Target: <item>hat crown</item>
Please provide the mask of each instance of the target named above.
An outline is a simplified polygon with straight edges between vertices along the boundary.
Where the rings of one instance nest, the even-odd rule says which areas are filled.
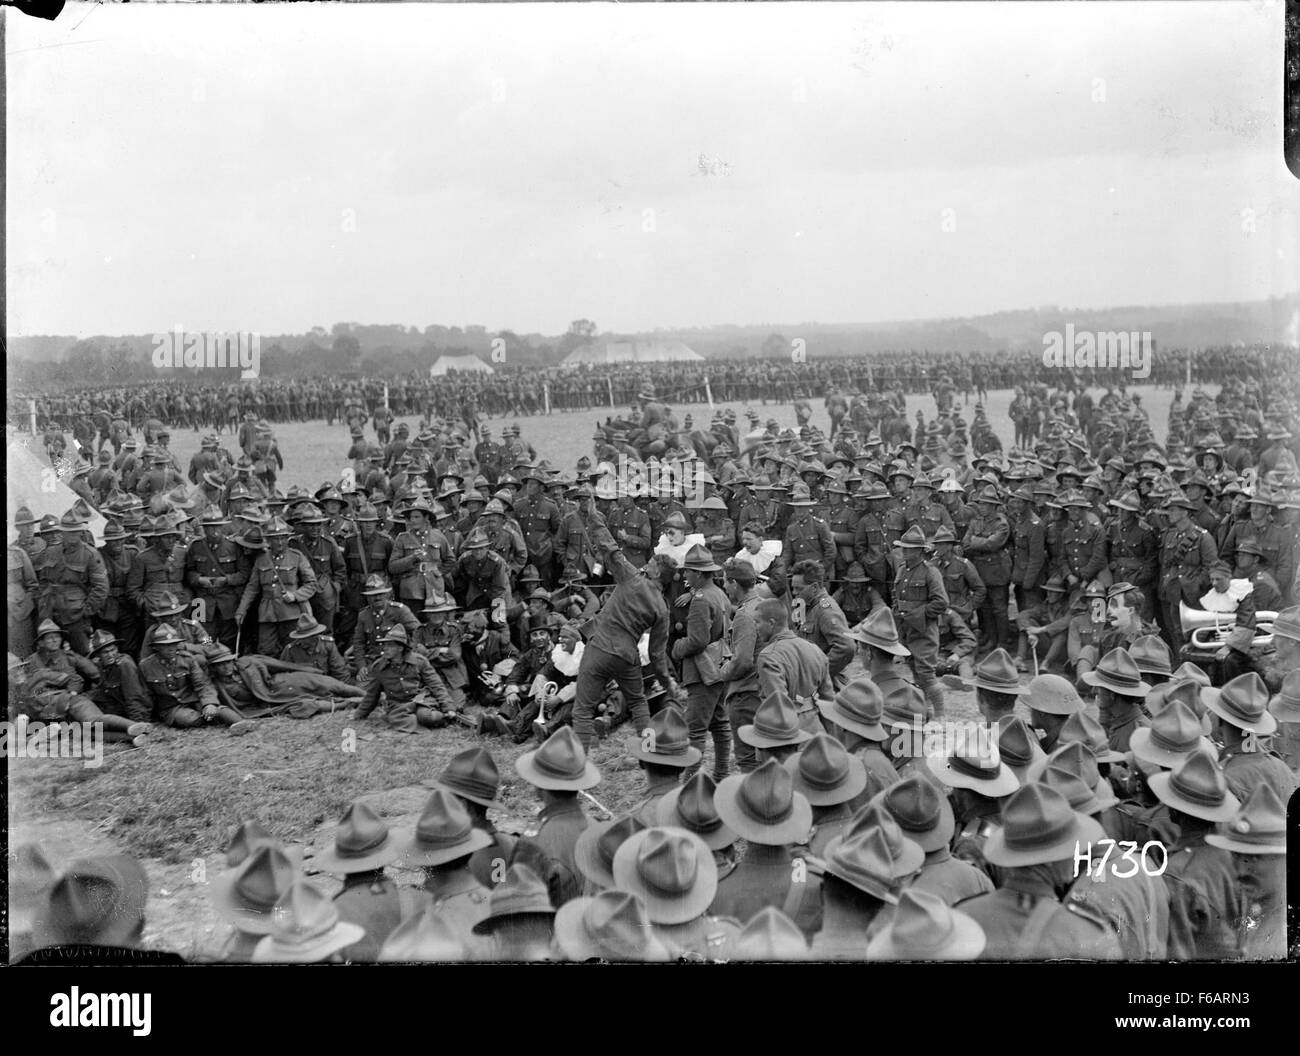
[[[760,910],[745,926],[733,941],[730,950],[732,958],[742,960],[781,961],[800,959],[807,955],[809,948],[802,932],[786,914],[776,907],[769,905]]]
[[[1026,766],[1041,754],[1041,750],[1027,723],[1021,717],[1012,715],[1005,720],[999,720],[999,729],[997,736],[998,749],[1003,760],[1011,766]]]
[[[1063,767],[1055,765],[1049,765],[1043,774],[1041,781],[1064,796],[1072,809],[1077,811],[1092,812],[1084,809],[1097,804],[1092,789],[1078,775]]]
[[[1220,832],[1249,842],[1272,843],[1281,843],[1285,842],[1286,822],[1286,808],[1271,784],[1262,781],[1252,791],[1237,813],[1229,822],[1220,825]]]
[[[275,837],[258,821],[247,821],[241,823],[235,830],[224,849],[227,865],[233,868],[243,863],[255,849],[263,844],[275,842]]]
[[[1002,808],[1003,831],[1008,848],[1023,850],[1054,845],[1066,837],[1075,825],[1075,813],[1065,796],[1056,789],[1040,782],[1033,782],[1014,791]]]
[[[1109,742],[1104,730],[1098,721],[1083,710],[1071,715],[1062,726],[1058,736],[1058,743],[1079,742],[1088,748],[1096,755],[1105,754],[1109,749]]]
[[[689,728],[685,717],[679,708],[670,705],[652,716],[650,726],[650,742],[647,749],[651,753],[661,755],[676,755],[685,754],[689,747]]]
[[[926,546],[926,539],[923,531],[919,525],[913,525],[905,531],[899,541],[899,545],[905,548],[920,548]]]
[[[687,829],[700,833],[712,832],[722,827],[722,821],[714,802],[716,785],[712,778],[701,769],[686,781],[679,792],[676,804],[676,813]]]
[[[1151,720],[1149,729],[1152,743],[1168,752],[1181,754],[1190,752],[1200,744],[1202,733],[1202,725],[1197,713],[1182,699],[1166,697],[1166,704]],[[1180,691],[1185,687],[1195,693],[1197,684],[1188,680],[1176,688]]]
[[[294,880],[276,903],[271,914],[271,936],[275,942],[292,946],[304,945],[328,933],[340,921],[334,902],[314,884],[302,878]]]
[[[1211,807],[1221,805],[1227,798],[1227,786],[1223,772],[1210,752],[1203,748],[1197,748],[1172,773],[1169,786],[1185,799],[1199,805]]]
[[[805,745],[798,755],[797,767],[800,778],[808,786],[817,790],[829,790],[837,788],[848,780],[850,769],[850,756],[842,744],[829,734],[822,733],[815,736]]]
[[[870,644],[885,647],[901,644],[891,608],[882,606],[857,625],[855,633]]]
[[[711,553],[700,544],[694,544],[687,552],[684,559],[684,568],[690,570],[704,567],[715,568]]]
[[[335,832],[335,847],[341,857],[359,857],[374,851],[389,839],[389,827],[369,805],[363,802],[355,802],[346,809]]]
[[[699,851],[697,842],[684,834],[663,828],[655,828],[648,831],[637,850],[635,865],[638,876],[649,890],[662,896],[681,896],[693,889],[699,869]]]
[[[533,762],[538,771],[551,777],[567,780],[580,780],[585,775],[587,760],[586,752],[570,726],[563,726],[545,741],[534,753]]]
[[[293,863],[281,847],[274,843],[263,843],[255,846],[242,864],[233,885],[234,894],[241,902],[255,910],[269,911],[294,881],[296,873]]]
[[[923,833],[932,830],[941,821],[942,809],[940,794],[931,781],[913,772],[902,780],[889,787],[881,799],[884,809],[902,831]]]
[[[1233,716],[1249,723],[1257,723],[1265,713],[1269,697],[1267,687],[1258,673],[1251,671],[1234,678],[1222,687],[1218,698],[1221,706]]]
[[[925,701],[921,690],[910,682],[897,682],[885,695],[883,703],[883,718],[888,723],[898,723],[910,725],[916,720],[923,718],[925,710]]]
[[[891,849],[889,840],[878,824],[861,829],[854,828],[843,838],[833,842],[828,849],[827,864],[832,874],[860,889],[879,897],[886,892],[892,893],[895,887],[894,877],[896,858]]]
[[[891,932],[896,945],[919,959],[943,949],[951,939],[954,929],[953,911],[940,897],[926,890],[907,888],[901,894],[894,915]]]
[[[633,835],[648,827],[636,814],[628,814],[616,820],[605,828],[595,841],[596,854],[606,869],[611,870],[615,854],[620,846]]]
[[[852,718],[867,725],[878,725],[883,717],[884,699],[877,684],[868,677],[861,677],[849,683],[837,693],[834,702],[836,707]]]
[[[525,864],[517,863],[510,865],[503,881],[492,890],[489,899],[489,916],[498,917],[522,913],[554,913],[546,884],[531,867]]]
[[[1169,649],[1161,638],[1153,635],[1146,635],[1138,638],[1129,646],[1129,654],[1139,672],[1147,672],[1167,675],[1171,673],[1171,661]]]
[[[1061,743],[1047,758],[1046,765],[1064,770],[1078,777],[1090,788],[1094,788],[1101,778],[1096,755],[1089,747],[1079,742]]]
[[[794,811],[795,795],[792,778],[788,771],[774,759],[768,758],[765,762],[745,776],[740,784],[737,796],[737,804],[743,813],[753,821],[763,825],[776,825],[790,818]]]
[[[499,770],[493,757],[485,748],[471,747],[459,753],[450,760],[438,778],[440,782],[454,793],[465,792],[474,797],[494,800],[500,784]]]
[[[783,693],[778,691],[771,694],[763,700],[755,711],[753,724],[756,731],[766,737],[778,740],[794,741],[801,731],[795,710]]]
[[[466,841],[471,834],[472,824],[467,810],[454,795],[439,789],[432,793],[416,824],[414,836],[416,845],[435,849],[454,845]]]
[[[978,680],[988,682],[990,686],[1014,689],[1019,687],[1019,675],[1013,659],[1004,648],[999,647],[991,652],[986,658],[977,665],[975,671]]]

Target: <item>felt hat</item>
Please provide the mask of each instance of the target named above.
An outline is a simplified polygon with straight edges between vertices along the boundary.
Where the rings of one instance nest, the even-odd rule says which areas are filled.
[[[814,736],[800,751],[787,759],[783,764],[790,773],[795,790],[803,794],[812,806],[830,806],[853,800],[865,789],[867,782],[865,766],[858,756],[850,754],[838,740],[828,734],[823,733]]]
[[[385,940],[378,956],[379,962],[459,962],[467,959],[463,941],[443,914],[439,913],[434,903],[430,902],[425,911],[409,916],[391,932]]]
[[[1200,691],[1201,701],[1207,708],[1224,721],[1240,729],[1265,736],[1275,733],[1277,726],[1277,721],[1268,709],[1269,693],[1262,679],[1256,672],[1252,671],[1236,677],[1220,688],[1208,687]]]
[[[1084,710],[1070,715],[1062,726],[1058,734],[1058,746],[1074,742],[1081,743],[1091,751],[1099,763],[1123,762],[1123,754],[1111,749],[1107,736],[1099,721]]]
[[[210,886],[210,898],[218,914],[241,931],[252,934],[269,934],[272,926],[272,911],[280,897],[289,888],[296,876],[295,864],[286,851],[274,841],[256,844],[239,866],[216,878]]]
[[[468,812],[455,796],[441,789],[435,788],[414,826],[398,834],[399,851],[398,862],[405,867],[441,865],[470,855],[475,851],[491,845],[492,837],[487,833],[473,827]]]
[[[311,963],[323,960],[332,954],[359,941],[365,934],[365,927],[341,920],[334,902],[314,884],[302,879],[294,881],[275,904],[270,932],[254,948],[252,959],[254,963]]]
[[[1174,700],[1153,716],[1149,726],[1135,728],[1130,737],[1130,750],[1135,757],[1168,769],[1178,766],[1194,751],[1204,750],[1217,755],[1212,744],[1204,735],[1200,717],[1182,700]],[[1193,687],[1194,683],[1187,682],[1188,687]]]
[[[736,734],[742,742],[756,748],[768,749],[796,745],[810,740],[812,735],[800,726],[796,712],[782,691],[777,690],[761,702],[755,711],[753,722],[739,727]]]
[[[628,838],[649,827],[638,814],[626,814],[605,821],[589,825],[580,833],[574,845],[573,856],[578,869],[589,882],[599,888],[608,889],[616,886],[612,870],[616,852]]]
[[[397,859],[400,849],[397,839],[383,820],[364,801],[357,801],[347,807],[336,828],[333,843],[314,858],[313,864],[322,871],[340,874],[362,873],[381,868]]]
[[[440,788],[466,800],[487,808],[502,810],[507,809],[498,798],[500,775],[497,765],[488,749],[475,746],[463,750],[451,758],[437,777],[421,783],[428,787]]]
[[[855,641],[878,648],[895,656],[910,656],[910,650],[902,644],[891,609],[882,606],[858,624],[850,631],[850,637]]]
[[[739,837],[725,825],[717,811],[714,800],[717,786],[710,775],[700,770],[661,798],[657,804],[655,821],[659,826],[683,828],[700,837],[711,850],[718,850],[733,845]]]
[[[1002,807],[1002,826],[991,833],[985,843],[984,854],[987,861],[997,866],[1012,867],[1053,863],[1071,858],[1077,847],[1097,843],[1106,836],[1102,827],[1091,818],[1074,810],[1062,792],[1040,782],[1034,782],[1015,791]]]
[[[979,688],[1009,695],[1024,695],[1029,691],[1020,684],[1018,671],[1012,658],[1006,650],[1000,647],[988,654],[975,668],[974,685]]]
[[[888,903],[895,904],[898,896],[898,863],[885,833],[879,825],[872,825],[858,830],[851,830],[831,840],[826,846],[822,859],[809,862],[811,871],[832,876],[856,889]],[[914,842],[906,841],[923,860],[924,854]]]
[[[8,883],[9,927],[12,935],[31,931],[35,923],[47,910],[49,893],[58,878],[39,846],[34,843],[26,843],[8,850]]]
[[[651,718],[649,727],[638,736],[624,739],[627,750],[635,759],[663,766],[686,768],[696,765],[702,757],[701,750],[690,745],[687,721],[680,709],[674,706],[668,706],[655,713]]]
[[[1270,712],[1278,722],[1300,723],[1300,668],[1287,674],[1284,678],[1280,690],[1272,699],[1269,706]]]
[[[547,885],[532,868],[525,864],[516,863],[509,866],[504,881],[492,889],[489,899],[489,912],[487,917],[473,925],[472,930],[475,934],[483,935],[492,934],[507,921],[522,917],[554,918],[555,911],[548,893]]]
[[[318,623],[310,613],[304,613],[299,617],[294,630],[290,632],[289,637],[296,640],[301,640],[328,633],[328,629],[325,625]]]
[[[955,819],[948,797],[940,794],[934,783],[916,771],[911,771],[899,781],[876,794],[869,802],[881,808],[892,817],[904,837],[914,842],[927,854],[949,844],[955,830]]]
[[[717,869],[712,853],[698,836],[683,829],[654,827],[634,834],[619,847],[614,857],[613,874],[617,889],[640,896],[645,906],[647,916],[652,923],[669,925],[685,923],[703,915],[714,899],[718,885]]]
[[[908,888],[903,891],[888,924],[874,935],[867,943],[867,958],[871,960],[946,961],[975,960],[985,948],[986,936],[980,924],[967,914],[952,908],[940,897],[923,889]]]
[[[758,911],[731,941],[727,948],[727,956],[729,961],[787,962],[808,959],[809,951],[803,932],[776,906],[768,905]]]
[[[143,923],[149,883],[144,870],[135,859],[124,854],[81,859],[73,862],[49,887],[47,899],[32,927],[33,943],[38,946],[83,944],[109,946],[127,946]]]
[[[999,798],[1014,793],[1019,786],[1018,779],[1001,760],[996,745],[990,745],[988,752],[981,752],[977,750],[928,758],[930,769],[936,778],[949,787],[970,789],[988,798]]]
[[[514,762],[517,773],[535,787],[556,790],[583,790],[594,787],[601,782],[600,771],[588,760],[585,750],[569,726],[562,726],[537,749],[523,754]]]
[[[1001,760],[1015,775],[1020,784],[1026,783],[1026,773],[1033,764],[1046,758],[1046,754],[1026,721],[1012,713],[998,719],[997,744]]]
[[[849,683],[837,693],[833,701],[818,701],[818,707],[824,719],[842,728],[873,741],[886,741],[889,735],[881,723],[883,715],[883,697],[876,683],[868,677],[864,676]]]
[[[556,944],[565,957],[574,962],[593,960],[640,963],[668,961],[672,958],[669,952],[656,936],[643,899],[639,895],[619,890],[606,890],[594,897],[573,899],[561,906],[555,917],[554,930]]]
[[[1081,677],[1086,684],[1103,688],[1124,696],[1143,697],[1149,693],[1151,686],[1141,679],[1137,666],[1128,650],[1121,647],[1112,650],[1104,656],[1095,669],[1083,673]]]
[[[1252,855],[1282,855],[1287,853],[1286,836],[1286,810],[1273,786],[1266,782],[1260,782],[1251,792],[1236,814],[1229,820],[1218,825],[1216,832],[1206,836],[1206,843],[1237,854]]]
[[[768,845],[780,845],[804,841],[808,835],[812,821],[811,805],[803,794],[796,791],[789,771],[770,757],[749,774],[734,775],[723,780],[715,790],[714,803],[719,815],[728,827],[750,842]]]
[[[1174,770],[1152,775],[1147,778],[1148,786],[1161,802],[1184,813],[1209,821],[1222,822],[1230,820],[1237,812],[1241,805],[1236,796],[1228,789],[1222,769],[1209,751],[1198,750],[1191,753]]]

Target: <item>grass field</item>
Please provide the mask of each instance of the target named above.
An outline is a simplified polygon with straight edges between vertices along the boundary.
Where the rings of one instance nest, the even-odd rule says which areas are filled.
[[[257,819],[286,841],[309,849],[328,840],[335,819],[350,801],[364,797],[394,824],[411,823],[428,794],[419,782],[437,773],[451,756],[479,738],[459,726],[405,738],[373,722],[353,724],[345,711],[302,722],[284,718],[263,720],[251,735],[235,739],[216,729],[182,732],[160,729],[144,749],[109,751],[101,769],[87,769],[75,760],[9,760],[10,847],[32,840],[40,842],[56,867],[82,855],[120,849],[140,857],[152,881],[148,942],[193,957],[215,952],[225,933],[206,901],[205,886],[225,868],[219,852],[230,829],[243,820]],[[318,422],[277,425],[276,432],[287,465],[280,478],[281,491],[295,482],[312,487],[340,476],[349,442],[347,428]],[[591,427],[605,413],[583,412],[520,419],[524,438],[555,465],[569,467],[590,448]],[[598,745],[592,754],[605,779],[593,794],[613,812],[627,808],[640,797],[641,775],[617,736]],[[539,808],[531,789],[515,776],[513,761],[523,750],[496,738],[486,740],[502,771],[503,827],[522,830]],[[992,392],[986,408],[1006,447],[1011,446],[1010,392]],[[1140,388],[1158,438],[1163,437],[1171,392]],[[949,692],[949,718],[976,717],[972,694]],[[198,446],[199,434],[178,430],[171,443],[185,464]],[[761,416],[794,426],[793,407],[756,407]],[[913,396],[907,409],[933,414],[933,401]],[[343,749],[347,729],[356,729],[355,752]],[[697,419],[707,423],[708,406],[687,406]],[[816,408],[814,424],[828,425],[824,410]],[[489,422],[497,433],[502,419]]]

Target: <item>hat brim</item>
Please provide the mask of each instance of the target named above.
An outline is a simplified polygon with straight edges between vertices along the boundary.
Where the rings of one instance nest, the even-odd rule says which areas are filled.
[[[1279,723],[1300,723],[1300,702],[1291,703],[1275,696],[1269,706],[1269,711]]]
[[[738,774],[723,780],[715,790],[714,805],[724,823],[739,836],[751,842],[764,845],[780,845],[806,841],[812,822],[812,808],[803,792],[794,791],[792,814],[781,823],[767,824],[751,819],[740,807],[738,798],[744,775]]]
[[[673,754],[663,754],[645,751],[642,747],[640,738],[634,737],[629,737],[624,740],[625,747],[628,753],[638,760],[656,765],[681,768],[689,768],[700,762],[703,756],[702,751],[692,746],[688,746],[684,752]]]
[[[791,775],[795,791],[802,793],[812,806],[832,806],[852,800],[862,793],[867,784],[867,773],[862,760],[856,755],[849,755],[849,771],[844,781],[832,789],[816,789],[806,783],[799,772],[799,754],[787,758],[783,765]]]
[[[850,639],[858,643],[874,647],[895,656],[910,656],[912,651],[900,642],[890,642],[880,639],[868,637],[852,629],[849,634]]]
[[[381,845],[363,856],[343,856],[338,853],[337,844],[331,844],[311,859],[309,865],[318,871],[341,875],[368,872],[385,866],[397,860],[402,848],[391,830]]]
[[[1138,758],[1169,770],[1175,769],[1197,750],[1208,750],[1212,756],[1217,756],[1217,751],[1209,740],[1204,736],[1199,737],[1195,745],[1186,752],[1173,752],[1152,743],[1150,727],[1137,727],[1130,736],[1129,750]]]
[[[1240,808],[1240,802],[1231,790],[1226,790],[1224,802],[1220,806],[1210,807],[1186,799],[1172,788],[1172,770],[1149,776],[1147,782],[1148,786],[1161,802],[1182,812],[1204,820],[1222,822],[1230,820]]]
[[[677,808],[684,786],[679,786],[661,798],[655,808],[657,826],[683,828],[697,836],[713,851],[719,850],[733,845],[739,837],[725,823],[721,823],[714,829],[706,833],[687,825],[678,812]]]
[[[360,925],[340,920],[326,933],[309,943],[289,946],[279,943],[273,935],[268,935],[257,944],[253,951],[251,959],[254,963],[313,963],[360,941],[365,936],[365,928]]]
[[[405,867],[441,865],[470,855],[474,852],[492,845],[493,837],[479,829],[473,827],[465,840],[447,847],[431,848],[418,846],[417,833],[413,826],[395,834],[398,845],[398,854],[394,861]]]
[[[740,726],[736,733],[742,742],[752,747],[764,749],[770,749],[788,747],[804,743],[812,739],[813,734],[800,728],[792,735],[792,739],[782,740],[768,737],[758,732],[753,724]]]
[[[606,821],[590,824],[580,833],[574,844],[573,854],[575,864],[583,877],[592,884],[607,890],[616,886],[611,868],[601,860],[596,842],[609,830],[624,819],[620,816],[616,816]]]
[[[1249,855],[1285,855],[1287,851],[1285,833],[1277,833],[1278,843],[1266,844],[1259,844],[1241,841],[1229,835],[1221,833],[1212,833],[1205,836],[1205,842],[1212,846],[1238,854]]]
[[[617,889],[635,894],[641,897],[646,906],[648,920],[656,924],[683,924],[706,913],[716,894],[718,882],[717,867],[712,854],[705,845],[697,855],[697,870],[693,887],[682,895],[666,896],[649,888],[641,881],[636,868],[636,859],[641,844],[653,829],[646,829],[633,835],[621,845],[615,855],[613,866],[613,875]],[[689,830],[680,830],[698,840]]]
[[[555,777],[539,770],[535,763],[536,749],[520,756],[515,762],[515,768],[520,777],[535,787],[550,790],[582,791],[597,786],[601,780],[600,772],[589,759],[585,761],[583,775],[579,778],[568,779]]]
[[[508,809],[500,800],[468,792],[461,788],[446,783],[435,777],[421,782],[421,786],[426,788],[443,790],[459,798],[490,809],[503,810]]]
[[[1098,843],[1107,836],[1100,824],[1088,816],[1075,811],[1073,826],[1068,834],[1053,843],[1037,847],[1023,849],[1009,848],[1006,843],[1005,829],[999,828],[990,834],[984,846],[984,857],[991,864],[1003,867],[1014,867],[1045,864],[1071,859],[1079,845]]]
[[[868,724],[854,718],[839,709],[834,701],[818,700],[816,703],[824,718],[835,725],[872,741],[884,741],[889,738],[889,734],[880,723]]]
[[[663,962],[673,959],[666,947],[656,939],[651,931],[645,935],[645,945],[638,951],[614,951],[602,945],[590,934],[585,924],[585,915],[588,908],[596,900],[589,898],[575,898],[564,904],[556,913],[554,924],[554,937],[559,948],[566,958],[575,962],[592,960],[632,962]]]
[[[290,632],[289,637],[295,640],[301,640],[326,634],[328,629],[323,624],[319,624],[313,629],[305,632],[295,631]]]
[[[210,889],[210,899],[215,910],[222,919],[239,930],[250,934],[269,935],[271,928],[272,907],[268,906],[264,911],[248,909],[236,901],[234,887],[238,874],[237,870],[231,870],[213,880]]]
[[[987,942],[985,932],[979,923],[966,914],[954,909],[950,909],[953,925],[952,931],[942,946],[923,950],[898,945],[894,940],[892,926],[887,927],[867,942],[866,955],[869,960],[922,961],[956,961],[975,960],[983,951]]]
[[[1271,735],[1277,730],[1277,720],[1267,708],[1261,712],[1260,718],[1252,723],[1248,723],[1239,717],[1234,715],[1225,708],[1221,701],[1222,689],[1213,687],[1205,687],[1200,690],[1200,701],[1220,719],[1240,729],[1262,735]]]
[[[1140,680],[1136,686],[1116,684],[1108,679],[1105,673],[1099,669],[1094,669],[1083,673],[1080,677],[1087,684],[1095,687],[1104,688],[1119,695],[1135,697],[1144,697],[1148,695],[1152,687],[1149,683]]]
[[[1014,686],[1006,684],[995,684],[982,680],[977,672],[971,683],[977,689],[981,689],[1006,695],[1022,696],[1027,695],[1029,691],[1027,687],[1017,682]],[[1040,712],[1047,709],[1039,708]],[[1064,714],[1071,714],[1071,711]],[[1055,714],[1057,712],[1048,712]]]
[[[1010,795],[1020,787],[1018,779],[1005,764],[1000,762],[999,776],[989,780],[978,779],[957,772],[950,766],[950,758],[946,756],[928,756],[927,764],[932,774],[942,783],[952,788],[965,788],[995,799]]]

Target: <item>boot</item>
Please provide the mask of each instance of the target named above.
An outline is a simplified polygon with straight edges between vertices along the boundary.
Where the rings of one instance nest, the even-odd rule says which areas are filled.
[[[926,718],[942,719],[945,708],[945,698],[942,686],[937,682],[932,682],[925,688],[924,693],[927,704],[927,709],[930,713]]]

